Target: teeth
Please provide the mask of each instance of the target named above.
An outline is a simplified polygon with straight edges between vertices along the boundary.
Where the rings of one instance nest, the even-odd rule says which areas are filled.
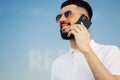
[[[68,26],[68,24],[63,24],[60,26]]]

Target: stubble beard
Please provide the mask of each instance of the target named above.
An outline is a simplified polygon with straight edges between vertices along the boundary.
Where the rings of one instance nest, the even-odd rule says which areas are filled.
[[[69,38],[68,36],[67,38],[68,32],[62,32],[62,30],[60,30],[61,38],[64,40],[70,40],[74,38],[74,35],[72,33]]]

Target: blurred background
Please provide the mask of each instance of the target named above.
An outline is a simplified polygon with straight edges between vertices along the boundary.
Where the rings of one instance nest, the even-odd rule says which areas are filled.
[[[59,29],[59,27],[55,20],[56,15],[60,13],[60,7],[61,3],[66,0],[0,0],[0,80],[50,80],[50,73],[51,65],[53,60],[60,55],[67,53],[69,49],[69,41],[62,40],[60,36]],[[89,0],[90,5],[92,6],[94,15],[92,20],[92,24],[90,28],[91,37],[97,42],[103,44],[115,45],[119,47],[120,47],[120,35],[119,37],[120,31],[120,10],[119,3],[120,5],[120,0]]]

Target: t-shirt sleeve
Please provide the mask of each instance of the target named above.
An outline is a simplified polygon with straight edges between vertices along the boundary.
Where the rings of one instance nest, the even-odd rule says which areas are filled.
[[[109,55],[106,60],[107,64],[106,62],[106,66],[110,72],[114,75],[120,75],[120,49],[118,47],[114,46],[109,50],[108,55],[109,53]]]

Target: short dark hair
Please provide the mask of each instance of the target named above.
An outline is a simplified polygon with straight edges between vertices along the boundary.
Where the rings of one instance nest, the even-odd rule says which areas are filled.
[[[85,8],[88,13],[89,18],[91,19],[93,14],[92,9],[88,2],[81,0],[68,0],[64,2],[63,2],[61,6],[61,9],[66,6],[71,5],[69,4],[74,4],[78,6],[78,7],[82,7]]]

